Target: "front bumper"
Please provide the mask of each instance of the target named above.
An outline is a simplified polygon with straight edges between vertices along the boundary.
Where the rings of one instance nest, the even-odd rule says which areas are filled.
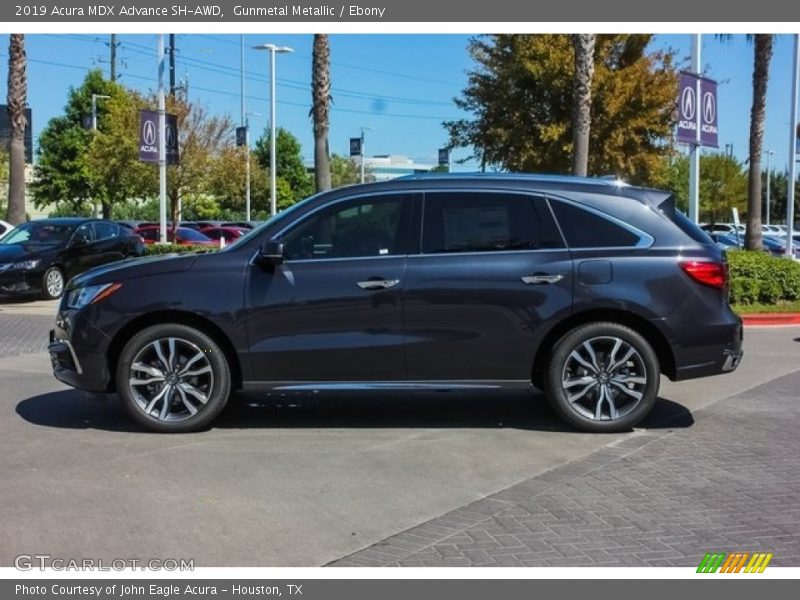
[[[48,348],[54,375],[60,381],[75,388],[95,392],[104,392],[109,390],[111,377],[109,372],[106,352],[108,348],[108,337],[100,331],[87,323],[81,322],[79,327],[75,328],[75,320],[82,320],[81,316],[73,312],[69,313],[60,312],[57,318],[56,327],[50,331]]]
[[[10,270],[0,271],[0,293],[7,294],[36,294],[41,292],[42,274],[37,271]]]

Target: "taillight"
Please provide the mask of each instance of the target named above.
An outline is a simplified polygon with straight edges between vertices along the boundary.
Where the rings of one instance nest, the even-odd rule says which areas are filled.
[[[683,271],[698,283],[711,287],[721,289],[726,286],[728,273],[727,263],[706,261],[680,261],[679,265]]]

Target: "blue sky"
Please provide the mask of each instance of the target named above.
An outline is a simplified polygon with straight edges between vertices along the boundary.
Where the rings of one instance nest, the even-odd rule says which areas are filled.
[[[331,150],[346,155],[349,137],[358,135],[361,125],[373,128],[367,132],[366,154],[403,154],[421,162],[435,162],[437,148],[448,140],[440,121],[461,116],[451,101],[466,84],[466,73],[473,64],[465,50],[469,36],[448,34],[432,35],[383,34],[379,35],[331,35],[333,98],[330,141]],[[256,44],[270,42],[293,47],[295,54],[277,56],[277,122],[300,138],[306,159],[312,156],[312,135],[309,114],[312,35],[264,35],[245,36],[247,108],[264,116],[250,120],[256,137],[268,122],[268,54],[249,49]],[[29,65],[29,102],[34,112],[34,137],[49,119],[61,113],[69,86],[79,85],[87,68],[98,67],[108,72],[109,36],[68,34],[26,36]],[[238,35],[177,35],[177,79],[188,76],[190,100],[201,102],[213,112],[230,114],[237,122],[240,117],[240,48]],[[741,34],[726,43],[705,34],[703,45],[703,61],[707,75],[718,80],[720,145],[733,144],[735,154],[743,160],[747,153],[753,55],[752,47]],[[788,162],[792,37],[783,34],[776,39],[769,87],[765,149],[774,149],[773,166],[783,169]],[[156,35],[119,35],[118,68],[123,84],[142,90],[156,89]],[[690,35],[659,35],[654,39],[653,48],[674,48],[680,65],[688,66]],[[454,160],[468,155],[467,150],[455,151]],[[0,89],[4,99],[6,91],[4,77]],[[475,169],[474,163],[458,169]]]

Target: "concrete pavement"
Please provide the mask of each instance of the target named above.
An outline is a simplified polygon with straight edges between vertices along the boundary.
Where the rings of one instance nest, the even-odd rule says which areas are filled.
[[[738,393],[745,408],[773,397],[770,387],[742,393],[798,370],[800,328],[748,329],[745,362],[735,374],[680,384],[664,383],[656,410],[638,433],[614,435],[581,434],[564,427],[537,396],[507,395],[501,397],[438,395],[412,396],[294,396],[233,403],[211,431],[173,437],[144,433],[134,427],[116,404],[91,402],[52,379],[46,353],[22,354],[0,359],[0,497],[4,512],[0,565],[9,565],[18,553],[46,553],[63,557],[194,558],[197,566],[308,566],[328,564],[352,555],[341,564],[360,564],[365,555],[353,554],[392,537],[479,502],[505,511],[521,501],[510,491],[497,502],[493,495],[531,484],[538,490],[558,468],[577,469],[567,484],[577,486],[587,465],[605,466],[608,455],[626,457],[625,470],[637,467],[637,444],[675,437],[685,446],[708,443],[697,451],[709,451],[727,436],[740,441],[749,417],[759,432],[781,425],[781,412],[790,404],[782,395],[794,379],[777,383],[775,407],[768,415],[749,409],[741,419],[694,419],[703,407],[724,409],[728,401],[713,403]],[[748,456],[763,455],[790,470],[791,435],[775,436],[786,452],[770,455],[764,441]],[[682,486],[682,468],[655,469],[645,468],[665,486]],[[403,556],[410,561],[438,561],[429,543]],[[563,513],[532,512],[533,517],[555,528]],[[762,482],[770,487],[777,483],[773,468]],[[629,505],[638,501],[634,481]],[[723,432],[705,430],[720,421]],[[586,554],[555,557],[584,560]],[[794,418],[787,412],[784,427]],[[653,456],[641,462],[652,466]]]

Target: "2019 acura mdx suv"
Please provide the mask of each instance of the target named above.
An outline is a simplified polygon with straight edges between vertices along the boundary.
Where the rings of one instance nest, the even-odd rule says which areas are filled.
[[[313,196],[279,214],[220,252],[142,259],[97,268],[70,281],[48,346],[57,379],[90,392],[117,392],[132,418],[153,431],[182,432],[205,428],[216,418],[234,390],[485,390],[490,402],[491,390],[540,387],[558,414],[582,430],[605,432],[627,430],[639,422],[655,404],[661,373],[676,381],[735,370],[742,355],[742,323],[727,304],[727,261],[711,239],[678,211],[670,193],[595,179],[514,174],[462,175],[423,176],[342,188]]]

